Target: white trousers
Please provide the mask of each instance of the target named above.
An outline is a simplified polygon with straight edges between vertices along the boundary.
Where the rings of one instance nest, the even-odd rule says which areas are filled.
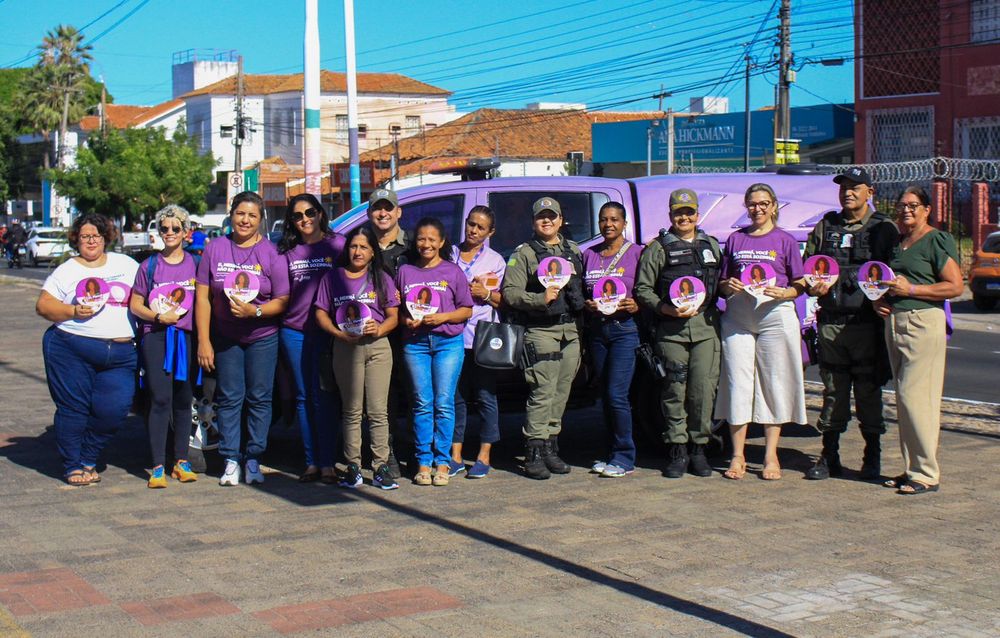
[[[803,381],[800,325],[793,301],[777,301],[759,302],[748,293],[742,292],[730,298],[722,318],[722,364],[719,390],[714,416],[733,425],[752,423],[762,424],[807,423]]]

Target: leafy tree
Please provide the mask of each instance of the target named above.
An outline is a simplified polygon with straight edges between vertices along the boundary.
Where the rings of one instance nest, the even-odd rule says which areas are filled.
[[[156,211],[169,203],[179,204],[195,214],[206,210],[206,196],[213,178],[213,170],[217,162],[210,154],[201,155],[196,141],[186,133],[186,127],[182,122],[168,139],[164,128],[112,130],[90,136],[87,147],[79,149],[76,168],[50,170],[48,174],[61,193],[73,198],[78,209],[85,212],[100,212],[115,218],[125,215],[129,224],[138,221],[146,222]]]

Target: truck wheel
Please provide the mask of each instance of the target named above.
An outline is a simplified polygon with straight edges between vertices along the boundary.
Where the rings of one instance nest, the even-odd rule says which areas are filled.
[[[982,311],[989,311],[994,309],[998,301],[998,297],[987,297],[979,295],[973,295],[973,301],[976,308]]]

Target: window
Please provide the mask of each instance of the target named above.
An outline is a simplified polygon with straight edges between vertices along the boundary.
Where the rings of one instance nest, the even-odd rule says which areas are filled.
[[[971,118],[955,119],[955,151],[960,158],[985,160],[1000,157],[1000,117],[981,117],[977,118]]]
[[[578,242],[589,240],[597,234],[597,218],[600,207],[611,199],[606,194],[598,192],[507,191],[490,193],[488,197],[489,206],[494,211],[497,221],[497,229],[495,234],[490,240],[490,247],[508,257],[516,247],[532,236],[532,206],[540,197],[550,196],[559,203],[563,214],[563,225],[561,234],[568,239]]]
[[[358,124],[358,134],[357,136],[358,140],[365,140],[367,136],[367,125],[363,124]]]
[[[405,116],[405,134],[410,135],[414,134],[418,132],[421,126],[421,116]]]
[[[435,198],[401,203],[403,213],[400,224],[404,229],[412,233],[418,221],[424,217],[432,217],[441,221],[445,228],[446,233],[451,243],[456,243],[462,240],[465,205],[465,194],[456,194]]]
[[[1000,235],[989,235],[986,239],[981,249],[983,252],[992,253],[996,253],[1000,252]]]
[[[970,42],[985,42],[1000,39],[1000,0],[972,0],[970,10]]]
[[[298,108],[290,108],[286,110],[285,139],[286,143],[293,145],[295,144],[296,136],[300,118],[300,113]]]
[[[910,108],[870,110],[866,114],[868,131],[867,140],[867,161],[873,163],[921,160],[934,156],[934,116],[933,107],[915,107]]]
[[[348,139],[348,115],[335,115],[335,138],[338,143],[347,143]]]

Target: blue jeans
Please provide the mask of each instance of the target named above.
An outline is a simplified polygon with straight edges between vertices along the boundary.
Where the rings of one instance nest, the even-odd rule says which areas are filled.
[[[58,451],[62,458],[64,473],[97,465],[100,453],[128,415],[133,399],[138,361],[135,345],[131,342],[121,343],[72,335],[52,326],[43,336],[43,355],[49,391],[56,406],[54,425]]]
[[[634,469],[636,450],[632,435],[632,419],[629,393],[636,362],[635,350],[639,345],[639,334],[634,320],[627,319],[622,321],[611,320],[591,324],[590,339],[590,350],[596,372],[600,376],[602,387],[602,404],[605,421],[610,433],[610,463],[627,470]]]
[[[242,344],[220,336],[213,337],[212,342],[215,350],[217,419],[220,435],[219,453],[225,459],[239,462],[241,458],[241,419],[245,401],[247,408],[247,426],[249,439],[246,446],[245,459],[259,459],[266,448],[268,432],[272,416],[272,398],[278,352],[278,334],[274,333],[250,344]]]
[[[330,353],[330,336],[320,332],[304,332],[282,326],[280,333],[280,349],[291,370],[296,390],[297,419],[300,427],[306,466],[333,467],[337,434],[340,430],[341,412],[339,394],[322,389],[320,381],[321,355]]]
[[[481,422],[479,439],[481,443],[496,443],[500,437],[496,382],[497,372],[477,365],[472,350],[465,350],[465,357],[458,385],[458,391],[455,396],[455,423],[453,443],[463,443],[467,422],[468,404],[471,403],[477,406]]]
[[[449,465],[450,451],[455,424],[455,408],[454,397],[465,354],[462,334],[450,337],[431,333],[408,339],[403,345],[403,355],[412,380],[414,434],[417,463],[422,467]]]

